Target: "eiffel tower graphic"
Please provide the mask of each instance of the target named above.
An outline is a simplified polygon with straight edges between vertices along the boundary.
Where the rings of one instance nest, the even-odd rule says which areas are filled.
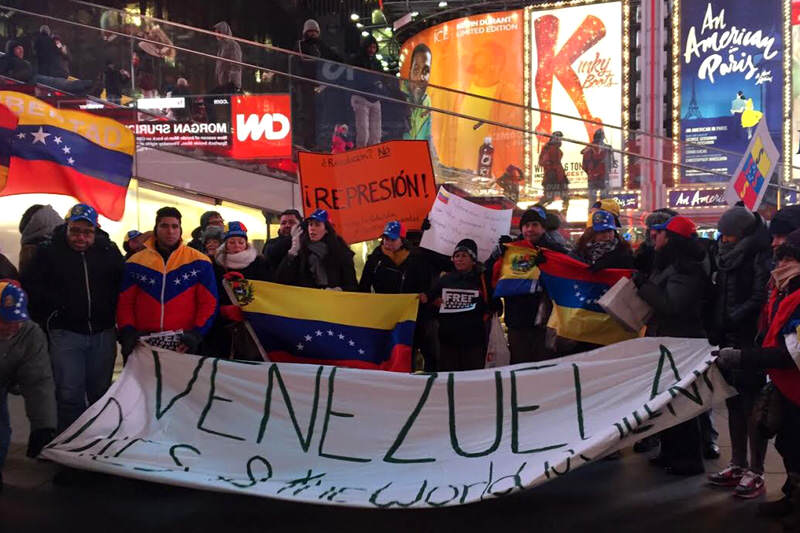
[[[689,102],[687,111],[684,117],[684,120],[693,119],[699,119],[703,118],[696,100],[695,82],[696,82],[695,78],[692,78],[692,94],[690,102]]]

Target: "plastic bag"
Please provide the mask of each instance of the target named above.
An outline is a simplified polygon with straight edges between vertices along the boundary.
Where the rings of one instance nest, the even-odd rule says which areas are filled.
[[[510,352],[504,331],[498,315],[494,314],[490,320],[490,325],[488,345],[486,359],[485,368],[491,368],[510,365]]]

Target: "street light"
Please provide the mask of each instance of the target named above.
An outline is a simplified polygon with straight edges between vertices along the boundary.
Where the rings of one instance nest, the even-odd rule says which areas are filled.
[[[362,23],[358,22],[357,24],[356,22],[356,26],[359,30],[360,29],[364,28],[364,25]]]
[[[353,13],[350,15],[350,19],[355,22],[356,20],[357,22],[360,18],[359,14]]]
[[[441,8],[447,7],[448,3],[447,1],[441,1],[438,3],[438,7]]]
[[[413,18],[418,16],[419,14],[419,12],[418,11],[415,11],[411,12],[411,17]]]
[[[367,37],[371,34],[367,31],[365,30],[361,32],[361,34],[363,37]]]

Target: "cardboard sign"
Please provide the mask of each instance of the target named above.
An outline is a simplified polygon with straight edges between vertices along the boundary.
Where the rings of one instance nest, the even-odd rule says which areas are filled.
[[[643,338],[535,365],[524,364],[476,371],[415,375],[307,364],[257,363],[249,364],[138,347],[109,391],[43,450],[43,457],[69,466],[169,484],[319,504],[377,508],[428,508],[459,505],[516,493],[554,479],[640,439],[697,416],[736,391],[726,385],[710,356],[712,348],[705,339]]]
[[[512,216],[512,209],[498,210],[479,205],[449,192],[445,188],[440,188],[429,217],[431,228],[424,233],[421,243],[422,247],[450,256],[460,240],[467,238],[473,239],[477,243],[479,261],[484,261],[488,259],[500,236],[509,233]]]
[[[315,209],[326,209],[338,234],[349,244],[379,238],[387,221],[400,220],[411,230],[418,230],[429,211],[436,195],[435,180],[427,141],[392,141],[339,154],[299,153],[299,168],[304,214],[308,217]]]

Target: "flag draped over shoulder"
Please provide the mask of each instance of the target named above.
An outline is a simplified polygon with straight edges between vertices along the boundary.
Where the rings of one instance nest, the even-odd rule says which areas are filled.
[[[634,338],[639,335],[628,331],[620,325],[597,304],[600,297],[622,277],[632,277],[633,269],[608,269],[592,272],[586,264],[565,254],[535,247],[522,242],[507,246],[502,261],[496,262],[494,272],[495,296],[509,296],[532,293],[540,285],[553,302],[553,309],[548,326],[554,328],[561,337],[587,343],[606,345]],[[532,266],[537,254],[544,254],[544,261],[537,266]]]
[[[271,361],[330,365],[404,372],[411,372],[412,348],[418,304],[417,295],[356,293],[303,288],[256,281],[248,281],[253,293],[242,301],[240,297],[241,308]]]
[[[79,111],[57,109],[42,101],[28,95],[11,91],[0,91],[0,102],[18,117],[18,124],[11,138],[8,177],[0,195],[4,196],[29,193],[49,193],[69,195],[96,208],[99,213],[113,220],[120,220],[123,216],[128,185],[131,178],[135,140],[133,133],[122,124],[114,120]]]

